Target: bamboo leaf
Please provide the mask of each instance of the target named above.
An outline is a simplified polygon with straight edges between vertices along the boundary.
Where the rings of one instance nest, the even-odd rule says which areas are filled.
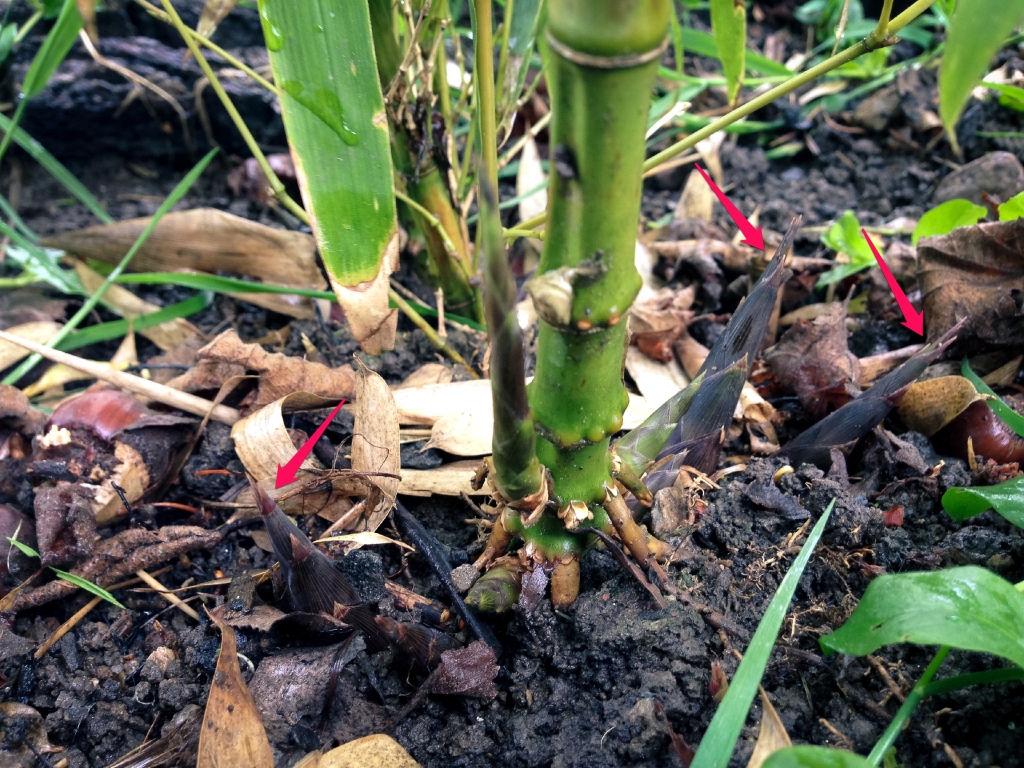
[[[874,764],[863,757],[851,752],[814,746],[796,746],[777,751],[770,756],[763,764],[763,768],[874,768]]]
[[[951,143],[957,149],[955,125],[973,89],[986,73],[989,63],[1024,16],[1024,0],[1003,0],[994,3],[987,0],[959,0],[949,24],[939,78],[939,112]]]
[[[682,43],[686,50],[694,54],[715,58],[719,58],[719,54],[715,39],[712,35],[704,31],[683,27],[681,31]],[[795,73],[783,65],[749,49],[745,54],[745,62],[747,69],[768,76],[790,76]]]
[[[186,300],[168,306],[158,311],[138,316],[128,320],[123,319],[101,323],[70,334],[56,348],[62,351],[69,351],[100,342],[124,336],[131,330],[140,331],[160,325],[171,320],[186,317],[201,311],[212,303],[212,293],[204,292]]]
[[[314,232],[332,284],[357,339],[368,353],[376,354],[393,345],[398,313],[388,307],[389,274],[397,268],[398,234],[387,121],[375,62],[368,5],[364,2],[260,0],[260,14],[274,76],[283,93],[281,99],[282,113],[305,205],[310,214]]]
[[[729,103],[736,102],[742,82],[745,69],[746,39],[746,7],[743,0],[710,0],[710,14],[719,58],[722,62],[723,72],[726,77]]]
[[[528,69],[528,58],[533,49],[542,5],[541,0],[515,0],[511,7],[511,16],[506,57],[502,61],[505,68],[497,73],[500,79],[499,114],[498,132],[500,145],[511,129],[519,98],[524,86]]]
[[[833,499],[812,530],[800,553],[782,582],[767,609],[722,702],[718,708],[694,758],[691,768],[726,768],[748,713],[789,605],[801,576],[826,525],[835,503]]]
[[[1008,581],[979,566],[964,566],[933,572],[904,573],[881,576],[871,582],[853,614],[840,629],[820,639],[819,643],[826,653],[837,652],[861,656],[871,653],[885,645],[908,642],[925,645],[946,645],[961,649],[989,653],[1008,659],[1020,666],[1024,666],[1024,595]]]

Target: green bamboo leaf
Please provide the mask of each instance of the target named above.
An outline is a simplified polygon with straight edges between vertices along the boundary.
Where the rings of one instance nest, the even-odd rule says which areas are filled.
[[[847,751],[814,746],[796,746],[782,749],[771,754],[763,764],[763,768],[875,768],[873,763],[861,756]]]
[[[528,71],[528,57],[533,50],[542,4],[541,0],[515,0],[511,5],[511,17],[506,58],[502,59],[505,71],[496,73],[501,80],[499,84],[499,108],[498,136],[508,136]]]
[[[961,372],[964,377],[968,379],[978,392],[986,397],[985,401],[994,412],[1020,437],[1024,437],[1024,417],[1019,414],[1002,401],[988,385],[970,369],[966,356],[962,363]]]
[[[710,0],[710,15],[718,52],[727,82],[728,99],[731,104],[736,102],[742,82],[745,69],[746,39],[746,7],[743,0]]]
[[[957,228],[976,224],[988,214],[986,208],[976,205],[969,200],[956,199],[945,202],[927,212],[921,217],[912,234],[912,242],[915,247],[920,238],[945,235]]]
[[[109,602],[123,610],[127,610],[111,593],[90,581],[74,574],[54,568],[51,568],[58,577],[88,592]]]
[[[949,24],[939,78],[939,112],[951,143],[956,148],[955,125],[973,89],[986,73],[991,60],[1024,17],[1024,0],[1001,0],[995,3],[988,0],[959,0]]]
[[[748,647],[725,696],[702,739],[691,768],[726,768],[728,764],[763,675],[790,602],[805,568],[824,530],[835,503],[834,498],[821,516],[771,601]]]
[[[376,353],[392,344],[397,314],[387,306],[388,275],[397,267],[398,235],[388,128],[374,54],[368,4],[364,1],[339,3],[328,0],[260,0],[259,8],[274,78],[282,91],[282,114],[305,203],[325,266],[354,333],[367,351]]]
[[[943,494],[941,501],[944,510],[957,521],[963,521],[989,510],[993,509],[1007,520],[1020,528],[1024,528],[1024,475],[993,486],[981,487],[952,487]]]
[[[819,643],[826,653],[837,652],[861,656],[871,653],[885,645],[908,642],[924,645],[946,645],[956,648],[993,654],[1007,659],[1020,666],[1024,666],[1024,595],[1008,581],[981,567],[965,566],[938,571],[883,575],[871,582],[854,613],[840,629],[820,639]]]
[[[0,129],[5,133],[5,144],[9,135],[13,135],[13,140],[34,159],[38,162],[76,198],[104,223],[108,224],[114,221],[94,196],[75,178],[73,174],[40,144],[22,129],[15,126],[11,119],[0,113]]]
[[[18,28],[17,24],[13,23],[3,26],[0,30],[0,63],[4,62],[10,54],[16,37],[18,32]]]

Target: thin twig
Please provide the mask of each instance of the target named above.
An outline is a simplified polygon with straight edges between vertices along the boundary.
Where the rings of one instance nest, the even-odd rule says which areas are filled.
[[[438,334],[415,310],[408,302],[393,289],[389,289],[389,297],[397,306],[428,338],[438,351],[445,355],[455,362],[462,365],[474,379],[480,379],[479,375],[464,359],[459,352],[454,349],[444,340]]]
[[[215,405],[206,399],[136,376],[112,369],[106,364],[82,358],[50,348],[0,330],[0,339],[19,346],[56,363],[60,363],[117,387],[199,416],[210,414],[211,418],[231,426],[241,418],[239,410],[223,405]]]
[[[138,577],[152,588],[166,600],[184,613],[198,622],[200,618],[199,614],[174,594],[166,589],[163,584],[144,570],[141,569],[135,572]]]

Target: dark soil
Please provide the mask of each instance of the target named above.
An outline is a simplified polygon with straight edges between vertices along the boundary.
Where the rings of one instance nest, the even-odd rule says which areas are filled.
[[[879,436],[851,460],[852,486],[805,464],[777,483],[789,501],[772,510],[751,500],[748,487],[767,483],[784,461],[757,459],[706,494],[707,509],[683,538],[672,577],[743,631],[736,637],[710,627],[696,611],[675,601],[662,611],[605,551],[592,550],[584,557],[581,596],[570,612],[553,612],[549,602],[492,623],[503,648],[496,700],[432,695],[396,723],[419,682],[390,651],[358,656],[343,672],[326,714],[328,668],[339,650],[336,637],[238,630],[239,651],[254,665],[242,672],[255,690],[280,765],[288,765],[310,750],[377,732],[390,732],[424,766],[674,766],[665,720],[692,745],[698,744],[716,709],[708,689],[713,661],[731,675],[743,650],[808,531],[803,510],[814,520],[834,497],[836,510],[798,589],[763,683],[794,742],[835,745],[866,754],[900,706],[880,668],[906,693],[932,657],[929,649],[895,645],[869,659],[823,656],[816,639],[841,625],[876,574],[971,564],[989,566],[1013,583],[1024,579],[1024,533],[990,512],[960,526],[943,513],[938,500],[947,488],[974,482],[964,463],[934,455],[924,437],[904,434],[918,469],[891,461]],[[102,54],[158,81],[178,99],[189,118],[190,138],[184,135],[171,108],[138,98],[121,109],[131,86],[75,49],[44,94],[27,109],[24,126],[93,191],[117,220],[151,214],[211,137],[226,149],[178,207],[212,206],[275,226],[292,226],[290,218],[230,193],[225,176],[247,153],[210,89],[200,97],[211,122],[209,137],[199,121],[193,89],[200,72],[173,32],[130,3],[113,1],[101,17]],[[72,768],[106,765],[205,702],[221,639],[209,621],[197,625],[148,592],[125,592],[128,615],[103,603],[38,662],[31,652],[87,600],[84,595],[21,614],[0,637],[0,701],[27,703],[41,714],[47,736]],[[762,225],[779,231],[798,213],[807,225],[823,224],[852,208],[865,226],[923,214],[938,183],[956,164],[943,142],[929,149],[930,134],[909,133],[900,115],[883,132],[845,133],[818,117],[804,130],[819,153],[770,162],[754,136],[727,141],[720,152],[734,201],[748,214],[760,205]],[[904,766],[1024,767],[1024,683],[1002,683],[925,700],[895,746]],[[44,235],[96,224],[94,218],[27,156],[14,149],[0,171],[0,185],[30,227]],[[161,579],[170,586],[269,567],[273,561],[243,527],[212,550],[181,557]],[[190,504],[218,498],[235,483],[223,476],[194,477],[201,468],[241,469],[226,427],[211,423],[167,499]],[[457,499],[409,500],[409,507],[447,549],[453,567],[471,560],[482,548],[475,529],[463,521],[476,514]],[[971,105],[960,127],[967,161],[994,150],[1023,151],[1016,139],[979,139],[977,131],[1021,131],[1024,117],[990,103]],[[234,326],[247,341],[288,324],[290,319],[223,296],[193,320],[204,333]],[[254,85],[232,80],[227,88],[265,150],[282,149],[286,141],[274,102]],[[346,330],[329,320],[294,322],[283,351],[301,355],[304,331],[333,365],[348,362],[357,349]],[[397,350],[366,362],[393,383],[427,361],[442,361],[424,337],[403,320]],[[420,593],[444,602],[444,591],[418,555],[404,564],[390,551],[382,559],[353,557],[374,579],[382,572]],[[255,10],[239,9],[219,28],[218,41],[255,67],[267,63]],[[865,319],[850,346],[860,357],[902,347],[915,340],[895,319]],[[685,176],[679,173],[652,179],[645,190],[643,214],[653,221],[673,208]],[[940,676],[1000,667],[999,659],[954,651]],[[745,766],[756,738],[761,706],[755,703],[732,764]],[[136,292],[160,305],[184,299],[189,291],[144,285]],[[13,80],[19,82],[41,37],[34,33],[13,62]],[[175,647],[179,656],[163,669],[146,659],[159,646]],[[181,522],[181,515],[139,511],[139,524]],[[881,513],[896,504],[905,507],[902,527],[886,527]],[[14,755],[23,737],[9,723],[0,750]],[[934,95],[934,71],[924,70],[916,86],[926,99]],[[187,24],[194,26],[201,1],[177,3]],[[482,353],[477,339],[453,336],[467,357]],[[31,511],[28,487],[4,500]],[[800,255],[816,253],[816,235],[798,240]],[[392,603],[382,599],[380,613],[404,620]],[[7,765],[46,765],[28,754]],[[140,338],[140,360],[159,352]],[[772,119],[785,111],[779,106],[754,117]],[[108,345],[81,353],[110,356]],[[223,522],[217,510],[207,524]]]

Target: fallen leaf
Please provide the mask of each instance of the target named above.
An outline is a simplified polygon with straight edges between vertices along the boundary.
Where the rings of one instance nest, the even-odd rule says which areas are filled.
[[[445,384],[452,381],[453,373],[451,369],[444,365],[439,363],[427,363],[414,371],[405,378],[400,384],[395,387],[397,389],[421,386],[435,384]]]
[[[315,240],[308,234],[273,228],[214,209],[201,208],[166,214],[134,256],[129,269],[138,272],[197,271],[214,274],[224,272],[250,276],[267,283],[324,290],[327,286],[317,266]],[[44,238],[40,244],[110,264],[118,263],[150,222],[150,218],[137,218]],[[232,295],[259,306],[301,318],[312,318],[315,314],[311,298],[284,295],[244,293]]]
[[[39,343],[44,344],[62,328],[61,324],[48,321],[34,321],[6,329],[7,333]],[[7,341],[0,341],[0,370],[8,368],[31,354],[22,347]]]
[[[361,364],[356,377],[356,393],[355,416],[351,448],[351,465],[355,472],[380,472],[398,475],[401,468],[400,435],[398,413],[392,392],[382,377]],[[397,479],[382,477],[371,477],[370,482],[380,491],[376,498],[372,494],[367,500],[368,513],[361,522],[365,530],[376,530],[389,513],[394,503],[399,483]]]
[[[419,764],[391,737],[384,734],[375,734],[349,742],[330,751],[320,758],[317,768],[418,768]]]
[[[466,647],[446,651],[441,654],[441,664],[430,678],[430,690],[434,694],[472,696],[489,700],[497,697],[497,691],[494,681],[499,671],[494,651],[484,640],[477,640]]]
[[[764,358],[781,384],[794,392],[808,413],[819,417],[853,399],[860,391],[860,364],[858,358],[848,351],[845,306],[839,302],[834,302],[828,311],[820,313],[814,321],[799,320],[782,336],[777,345],[766,352]]]
[[[673,356],[670,362],[660,362],[645,355],[636,347],[631,346],[626,349],[625,368],[648,403],[656,407],[660,406],[686,386],[690,382]]]
[[[355,392],[355,371],[348,365],[333,369],[322,364],[280,354],[269,353],[257,344],[248,344],[241,341],[233,328],[224,332],[197,352],[197,366],[168,383],[171,387],[191,393],[220,388],[231,377],[249,373],[259,375],[258,387],[241,402],[243,406],[260,407],[281,399],[292,393],[302,392],[336,400],[352,398]]]
[[[283,466],[292,458],[305,440],[296,443],[284,422],[284,415],[297,412],[331,408],[337,405],[337,400],[299,391],[291,394],[254,411],[240,420],[232,427],[231,434],[237,454],[247,471],[261,481],[275,478],[278,467]],[[301,464],[301,470],[322,470],[325,466],[311,453]]]
[[[222,623],[218,623],[222,638],[221,648],[208,697],[200,734],[196,768],[225,768],[229,766],[251,766],[255,768],[273,768],[274,762],[270,745],[258,712],[242,677],[239,665],[234,630]]]
[[[714,195],[709,186],[704,180],[700,173],[695,170],[690,172],[676,207],[674,217],[681,219],[698,219],[711,222],[712,218],[713,206],[715,199]]]
[[[1000,347],[1009,344],[1024,335],[1024,316],[1019,305],[1019,293],[1024,290],[1024,218],[1013,221],[981,224],[957,229],[946,235],[921,239],[918,244],[918,283],[921,291],[929,341],[944,333],[962,318],[968,319],[958,335],[958,349],[976,350],[978,341]]]
[[[764,690],[759,686],[762,705],[762,719],[758,738],[750,758],[747,764],[747,768],[760,768],[766,759],[773,753],[781,749],[792,746],[791,740],[777,712],[773,706]]]
[[[547,191],[543,186],[547,179],[546,175],[542,167],[540,156],[535,140],[527,135],[527,140],[522,149],[520,156],[519,167],[516,178],[516,196],[521,198],[519,202],[519,221],[526,221],[545,213],[547,209],[548,196]]]
[[[238,4],[238,0],[206,0],[203,7],[196,29],[201,36],[209,38],[219,25]]]
[[[480,466],[480,461],[458,461],[429,470],[418,470],[405,468],[401,470],[401,480],[398,490],[398,494],[425,497],[436,495],[460,496],[464,494],[476,496],[488,496],[496,492],[489,478],[480,489],[474,488],[474,482]]]
[[[18,289],[9,289],[0,294],[0,329],[8,329],[15,326],[38,321],[51,321],[63,319],[68,302],[51,298],[38,288],[27,287]]]
[[[92,380],[93,377],[63,364],[56,364],[49,367],[38,380],[23,389],[25,395],[31,398],[74,382]],[[128,367],[138,363],[134,333],[129,333],[124,337],[118,349],[110,360],[108,365],[115,370],[124,370]]]
[[[898,409],[899,416],[905,425],[912,430],[930,437],[949,423],[972,403],[980,398],[973,384],[963,376],[945,376],[914,383],[908,389],[901,400]]]

